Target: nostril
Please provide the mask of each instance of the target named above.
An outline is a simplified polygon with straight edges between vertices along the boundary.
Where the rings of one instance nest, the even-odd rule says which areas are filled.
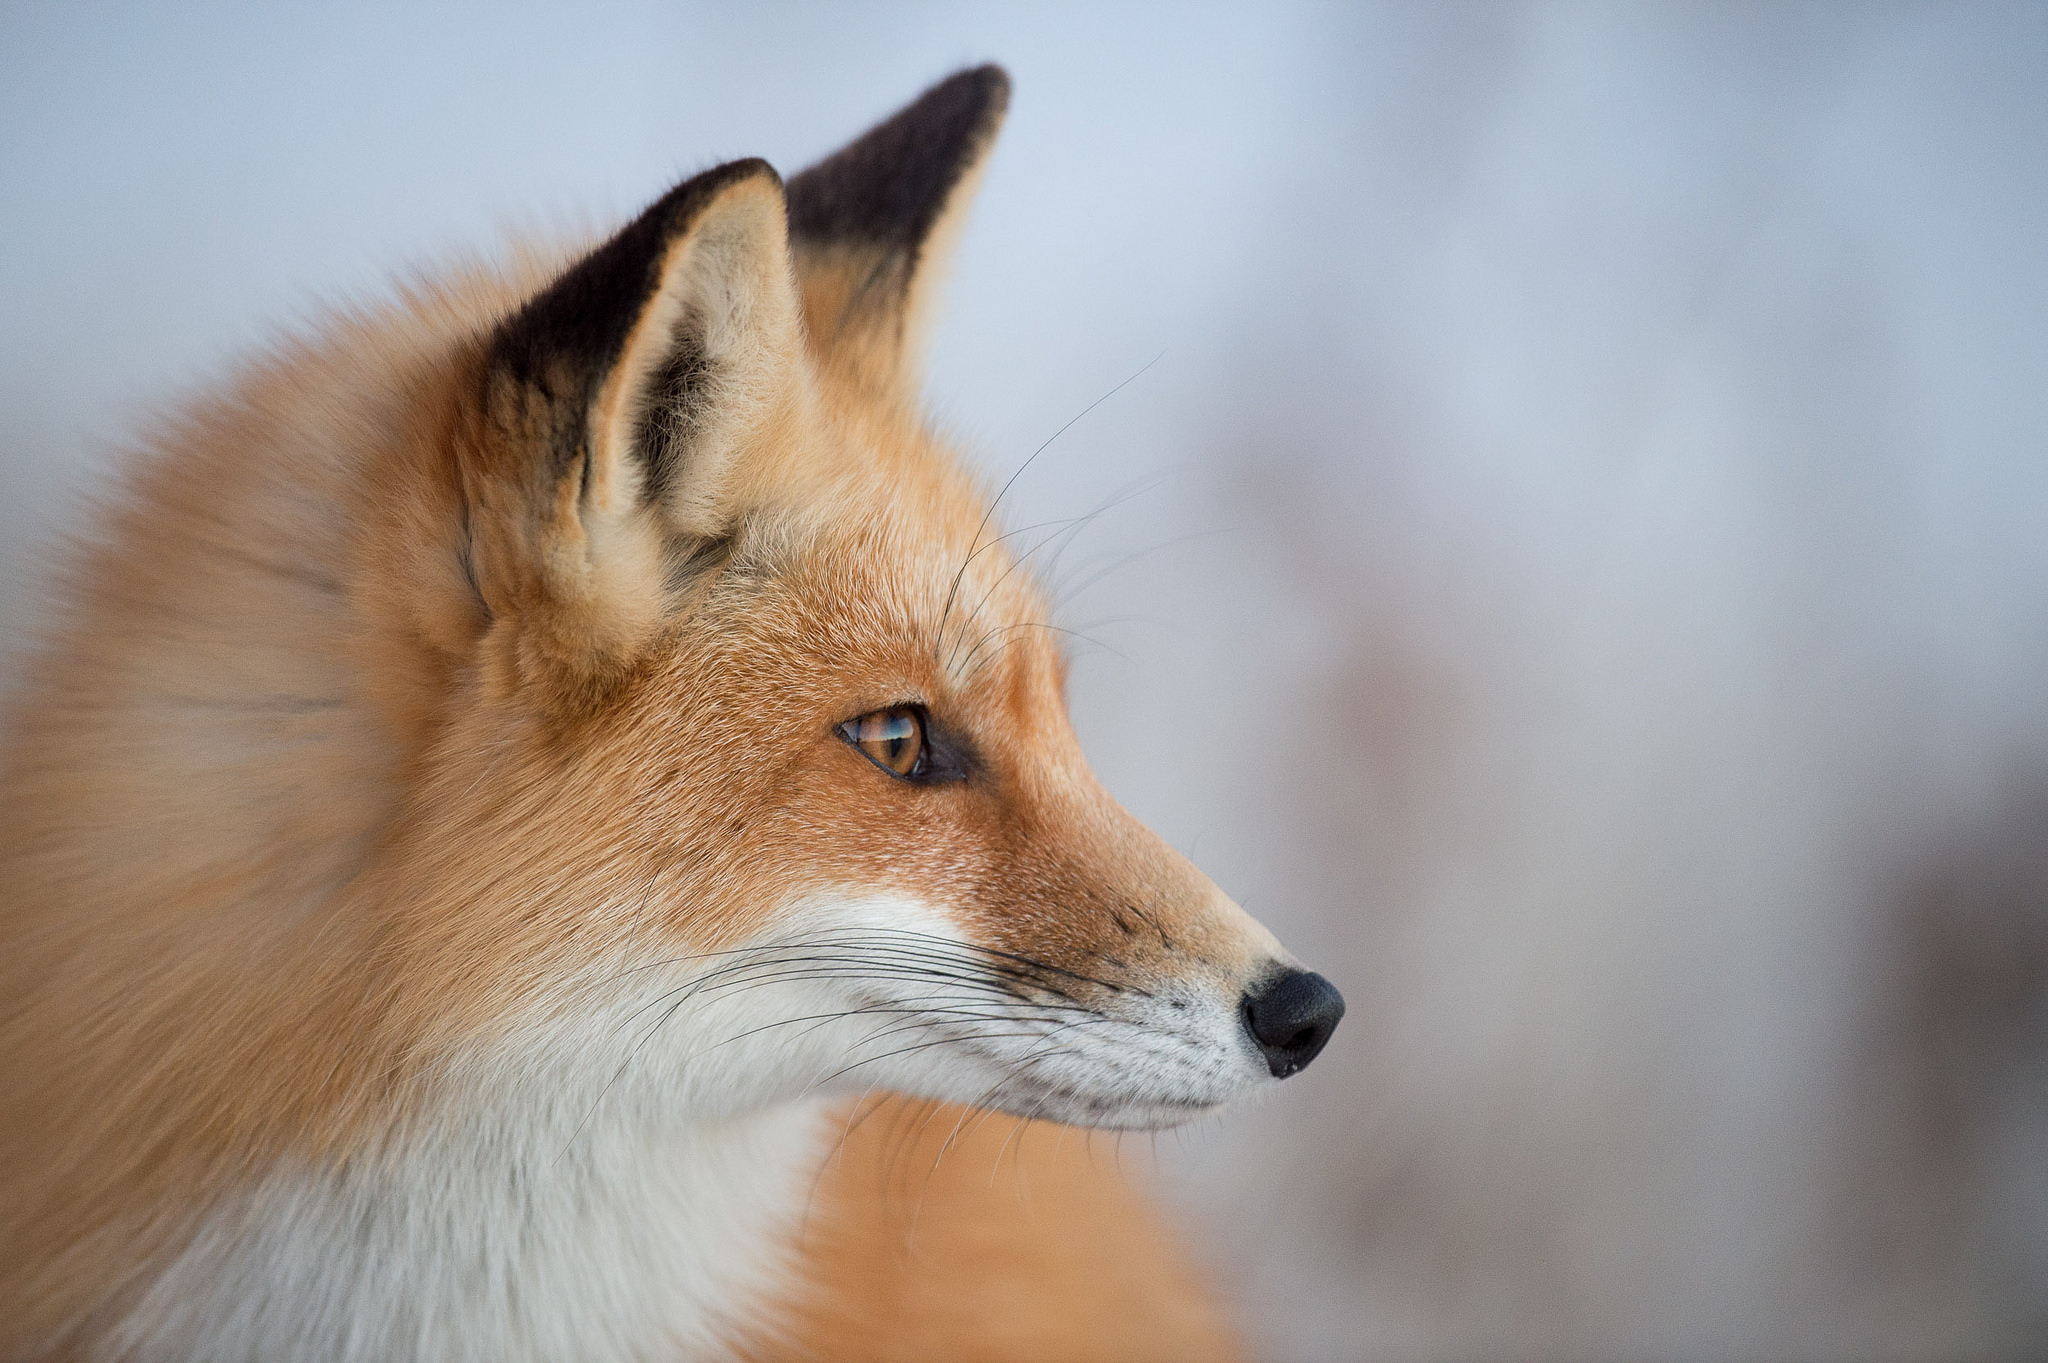
[[[1308,971],[1290,970],[1245,996],[1241,1006],[1245,1028],[1266,1058],[1271,1074],[1282,1079],[1307,1066],[1326,1044],[1346,1009],[1341,993],[1323,977]]]

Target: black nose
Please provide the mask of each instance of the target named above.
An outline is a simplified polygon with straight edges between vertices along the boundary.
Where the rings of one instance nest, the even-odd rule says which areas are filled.
[[[1326,1044],[1346,1010],[1340,992],[1319,974],[1291,969],[1256,990],[1246,994],[1241,1007],[1246,1028],[1266,1058],[1272,1075],[1282,1079],[1306,1067]]]

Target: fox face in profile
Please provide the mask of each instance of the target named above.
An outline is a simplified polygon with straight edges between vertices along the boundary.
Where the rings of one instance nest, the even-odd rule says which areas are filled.
[[[5,1242],[10,1356],[627,1358],[724,1350],[775,1296],[790,1222],[829,1147],[827,1109],[877,1090],[1091,1127],[1151,1128],[1189,1120],[1309,1063],[1338,1022],[1342,999],[1095,783],[1066,720],[1061,634],[989,499],[917,413],[918,345],[933,273],[1004,113],[1008,80],[991,67],[960,74],[787,186],[765,162],[741,160],[692,177],[580,260],[418,286],[390,313],[347,317],[169,435],[80,576],[71,612],[18,707],[8,780]]]

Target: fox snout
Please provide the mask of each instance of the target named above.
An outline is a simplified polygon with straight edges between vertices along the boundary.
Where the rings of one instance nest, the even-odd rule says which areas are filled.
[[[985,860],[977,873],[938,891],[940,913],[970,952],[987,953],[1028,996],[1001,1008],[1002,1028],[1030,1032],[1027,1045],[999,1049],[973,1101],[1090,1125],[1150,1127],[1171,1125],[1216,1109],[1253,1087],[1300,1073],[1328,1043],[1345,1011],[1343,996],[1330,981],[1298,964],[1269,931],[1170,846],[1119,806],[1086,771],[1062,718],[1047,716],[1034,736],[1043,747],[1034,754],[990,737],[982,744],[989,782],[956,789],[962,804],[986,799],[998,813],[973,834],[969,820],[948,844],[956,859],[974,850]],[[936,857],[924,890],[945,885]]]

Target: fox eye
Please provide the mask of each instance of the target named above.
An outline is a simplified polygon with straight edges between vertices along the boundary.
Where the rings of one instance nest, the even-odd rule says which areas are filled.
[[[917,706],[897,706],[863,715],[838,725],[837,730],[842,737],[876,764],[897,777],[914,780],[923,775],[928,764],[928,751],[923,712]]]

